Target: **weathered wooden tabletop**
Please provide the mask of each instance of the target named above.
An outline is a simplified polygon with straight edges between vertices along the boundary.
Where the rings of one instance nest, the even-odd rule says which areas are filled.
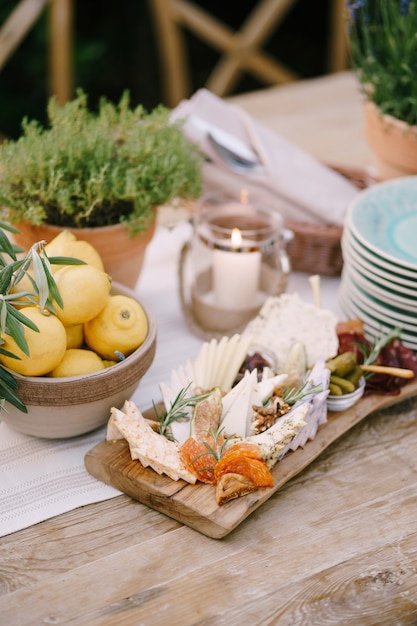
[[[239,624],[293,626],[341,625],[384,626],[417,624],[417,400],[413,398],[369,416],[344,435],[223,539],[212,539],[124,495],[104,502],[83,507],[0,539],[0,625],[21,626],[32,624],[189,626],[200,624],[221,626]],[[303,146],[302,128],[309,128],[309,143],[315,130],[317,145],[336,146],[348,126],[361,130],[360,100],[352,76],[344,74],[248,96],[246,101],[251,113],[275,110],[293,130],[293,140]],[[352,132],[345,152],[340,142],[340,163],[363,166],[366,153],[360,132]],[[330,127],[323,127],[321,116],[315,117],[325,106]]]

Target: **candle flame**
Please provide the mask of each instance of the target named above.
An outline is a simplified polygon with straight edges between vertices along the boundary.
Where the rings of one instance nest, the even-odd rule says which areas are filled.
[[[231,243],[232,247],[237,248],[241,246],[242,244],[242,237],[241,232],[238,228],[234,228],[232,229],[231,238]]]

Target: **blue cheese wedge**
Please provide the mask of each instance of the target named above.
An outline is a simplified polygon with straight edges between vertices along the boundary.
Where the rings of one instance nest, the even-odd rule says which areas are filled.
[[[249,322],[242,334],[242,339],[251,335],[253,343],[266,346],[276,354],[278,372],[283,372],[291,347],[297,342],[304,344],[306,352],[307,367],[312,367],[321,357],[325,360],[337,354],[338,344],[336,326],[338,321],[337,317],[332,311],[320,308],[305,302],[296,294],[283,294],[276,297],[271,297],[266,300],[259,313],[254,319]]]
[[[305,404],[295,407],[288,413],[279,418],[273,426],[261,433],[243,438],[233,439],[233,442],[239,441],[253,443],[259,446],[262,455],[269,468],[272,469],[280,457],[286,446],[307,423],[308,416],[312,406],[306,402]]]

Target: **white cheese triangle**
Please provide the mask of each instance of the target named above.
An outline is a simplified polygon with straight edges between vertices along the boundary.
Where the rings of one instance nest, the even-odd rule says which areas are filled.
[[[257,383],[254,387],[251,402],[251,404],[262,405],[272,394],[273,390],[275,386],[284,386],[287,378],[287,374],[280,374],[269,378],[265,379]]]
[[[234,435],[245,438],[247,430],[248,418],[251,414],[251,399],[254,387],[257,383],[257,371],[253,370],[250,374],[246,375],[242,379],[233,389],[232,402],[227,409],[228,402],[226,395],[223,399],[224,412],[221,423],[225,433],[230,436]]]

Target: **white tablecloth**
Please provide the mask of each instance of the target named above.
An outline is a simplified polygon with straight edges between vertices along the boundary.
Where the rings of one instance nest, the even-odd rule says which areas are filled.
[[[105,428],[77,438],[54,441],[33,438],[16,432],[3,422],[0,426],[0,537],[84,505],[116,497],[120,492],[95,479],[84,469],[84,454],[105,437]],[[191,226],[186,222],[182,222],[171,229],[159,226],[147,252],[143,270],[135,290],[141,300],[153,310],[157,319],[158,329],[156,357],[153,363],[132,398],[142,411],[152,406],[152,400],[160,400],[158,382],[169,381],[171,370],[188,358],[195,358],[201,346],[202,340],[191,334],[186,325],[179,300],[177,268],[179,253],[183,243],[191,236]],[[321,279],[321,302],[323,307],[333,309],[337,314],[337,297],[338,279]],[[313,298],[307,275],[294,273],[289,280],[288,292],[298,292],[304,300],[312,302]]]

